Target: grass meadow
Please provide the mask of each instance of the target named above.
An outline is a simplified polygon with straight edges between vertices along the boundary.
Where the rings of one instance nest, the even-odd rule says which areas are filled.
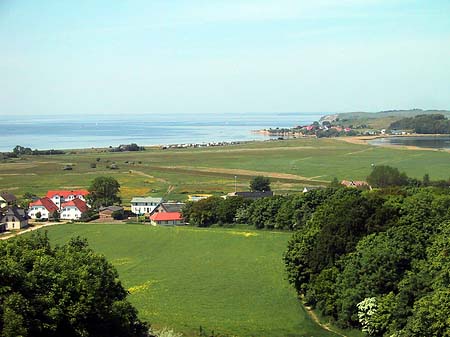
[[[120,182],[122,199],[126,204],[133,196],[144,195],[162,196],[171,200],[185,200],[190,193],[208,193],[219,195],[233,191],[236,176],[238,190],[247,190],[250,178],[259,174],[271,177],[273,190],[277,193],[288,193],[299,191],[305,186],[325,184],[335,178],[356,180],[365,179],[370,172],[372,164],[379,165],[384,164],[396,167],[413,177],[422,178],[425,173],[429,173],[432,179],[447,179],[450,175],[450,153],[445,151],[411,150],[400,148],[386,148],[360,144],[352,144],[339,139],[298,139],[294,140],[256,142],[233,146],[195,149],[180,149],[162,150],[158,148],[150,148],[142,152],[111,153],[104,149],[74,150],[64,155],[48,156],[29,156],[19,159],[0,163],[0,190],[7,190],[19,196],[26,192],[42,195],[49,189],[76,188],[87,187],[96,176],[105,175],[112,175]],[[63,171],[63,167],[68,164],[73,164],[73,171]],[[118,167],[117,171],[107,168],[113,161]],[[90,168],[91,163],[96,163],[97,168]]]
[[[75,236],[86,237],[94,250],[106,256],[118,270],[121,280],[130,293],[129,299],[137,307],[141,318],[150,322],[156,327],[170,327],[187,336],[197,336],[200,326],[207,331],[229,336],[312,336],[316,337],[337,336],[333,333],[324,330],[311,320],[298,300],[294,291],[285,279],[282,258],[290,233],[237,229],[177,227],[173,228],[155,227],[146,225],[66,224],[47,228],[48,234],[54,244],[62,244]]]

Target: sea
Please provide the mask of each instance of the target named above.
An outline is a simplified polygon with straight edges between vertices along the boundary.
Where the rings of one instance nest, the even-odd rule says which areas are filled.
[[[165,114],[161,113],[109,115],[68,115],[36,116],[14,115],[1,116],[0,141],[0,152],[10,151],[17,145],[39,150],[58,149],[73,149],[106,147],[134,143],[140,146],[163,145],[191,143],[225,142],[238,141],[265,140],[269,137],[251,131],[269,128],[288,128],[312,123],[327,113],[314,113],[280,112],[278,113],[251,113]]]

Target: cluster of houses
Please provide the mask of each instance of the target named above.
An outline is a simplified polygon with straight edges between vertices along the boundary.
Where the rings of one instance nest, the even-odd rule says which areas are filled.
[[[90,206],[86,203],[86,199],[89,192],[83,188],[79,190],[52,190],[48,191],[45,197],[36,200],[29,204],[28,216],[32,219],[48,219],[58,217],[63,220],[79,220],[83,213],[87,212]]]
[[[91,208],[87,202],[88,191],[84,189],[77,190],[52,190],[48,191],[45,197],[35,199],[30,203],[27,211],[17,206],[17,199],[13,194],[5,192],[0,193],[0,233],[9,230],[19,230],[28,226],[28,219],[40,220],[53,219],[58,218],[62,220],[78,220]],[[155,197],[134,197],[131,201],[131,216],[142,217],[153,225],[184,225],[185,221],[181,213],[182,209],[185,204],[181,202],[165,202],[163,198]],[[99,209],[99,221],[103,222],[107,222],[115,219],[116,212],[124,213],[124,208],[120,206],[108,206]],[[238,191],[222,196],[226,198],[239,196],[248,199],[255,200],[260,198],[273,197],[273,191],[253,192],[236,192]],[[364,181],[342,180],[341,184],[350,188],[372,188]],[[189,201],[198,201],[213,196],[208,194],[189,195]],[[305,187],[303,193],[320,187]]]
[[[223,141],[221,142],[216,142],[196,143],[190,143],[174,144],[164,145],[160,148],[164,150],[169,149],[192,148],[209,147],[225,146],[234,145],[238,145],[247,142],[237,141]]]

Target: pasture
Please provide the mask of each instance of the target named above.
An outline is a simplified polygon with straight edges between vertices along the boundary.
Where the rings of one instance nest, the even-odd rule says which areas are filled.
[[[335,177],[339,179],[358,180],[365,179],[371,170],[371,165],[390,165],[398,168],[413,177],[420,178],[427,172],[433,180],[450,178],[450,153],[445,151],[411,150],[400,148],[384,148],[361,144],[352,144],[339,139],[299,139],[279,141],[255,142],[240,145],[208,148],[163,150],[158,148],[150,148],[142,152],[112,153],[105,149],[72,150],[63,155],[47,156],[28,156],[0,163],[0,182],[1,190],[7,190],[19,196],[26,192],[42,195],[49,189],[61,189],[86,188],[97,175],[113,175],[121,184],[121,195],[125,204],[134,196],[143,195],[161,196],[171,200],[186,200],[188,194],[199,193],[208,193],[219,195],[234,191],[235,176],[238,190],[247,190],[250,179],[256,175],[265,175],[271,177],[273,190],[277,193],[289,193],[301,191],[304,186],[325,185]],[[63,166],[72,164],[73,170],[64,172]],[[107,167],[114,162],[119,168],[113,171]],[[90,167],[95,162],[96,168]]]
[[[197,336],[200,326],[207,331],[229,336],[263,336],[267,337],[294,336],[338,336],[324,330],[311,320],[298,300],[294,291],[285,279],[282,258],[290,233],[216,228],[205,229],[186,227],[167,228],[142,225],[80,224],[67,224],[47,228],[48,234],[53,244],[61,244],[76,236],[86,237],[94,251],[105,255],[117,269],[124,287],[130,291],[129,299],[139,311],[140,317],[156,327],[170,327],[187,336]]]

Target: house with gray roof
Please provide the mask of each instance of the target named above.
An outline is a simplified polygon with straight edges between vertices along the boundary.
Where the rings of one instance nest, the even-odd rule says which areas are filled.
[[[155,208],[163,202],[163,198],[153,197],[133,197],[131,201],[131,211],[135,214],[137,215],[150,214],[154,211]]]
[[[1,192],[0,195],[0,209],[5,209],[8,207],[6,206],[11,206],[17,201],[16,196],[8,192]]]
[[[153,212],[153,214],[156,213],[166,213],[181,212],[182,208],[184,207],[185,203],[179,202],[163,202],[155,208]]]
[[[6,230],[16,230],[24,228],[28,226],[28,218],[25,212],[25,210],[16,206],[11,206],[7,208],[7,209],[3,214],[0,219],[0,223],[1,222],[6,224]]]

